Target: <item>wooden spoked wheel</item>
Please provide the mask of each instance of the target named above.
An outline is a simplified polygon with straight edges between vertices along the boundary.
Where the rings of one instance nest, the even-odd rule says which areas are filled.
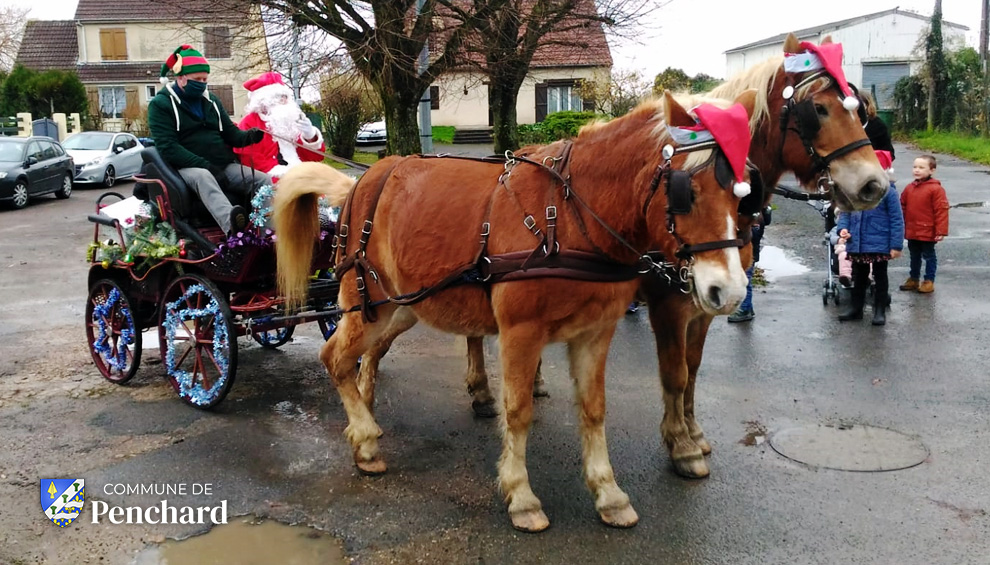
[[[108,279],[101,279],[92,285],[88,296],[85,315],[87,339],[95,365],[105,379],[118,384],[126,383],[135,375],[140,363],[142,348],[142,334],[135,321],[133,308],[125,292],[115,281]]]
[[[165,291],[159,312],[159,340],[165,369],[169,380],[181,399],[192,406],[204,409],[213,407],[223,400],[234,382],[237,362],[237,336],[227,298],[209,279],[197,274],[188,274],[175,279]]]

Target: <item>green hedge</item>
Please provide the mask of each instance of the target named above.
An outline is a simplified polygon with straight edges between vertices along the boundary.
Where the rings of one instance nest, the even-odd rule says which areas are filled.
[[[556,140],[577,137],[580,127],[595,119],[607,119],[607,117],[590,112],[563,111],[550,114],[540,123],[518,125],[518,131],[521,145],[550,143]]]

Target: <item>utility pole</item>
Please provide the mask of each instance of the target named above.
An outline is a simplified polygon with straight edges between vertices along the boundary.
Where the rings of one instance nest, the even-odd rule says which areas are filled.
[[[421,150],[424,153],[433,153],[432,129],[431,112],[430,87],[428,86],[425,90],[420,100],[419,111]],[[427,71],[429,64],[429,40],[427,39],[419,56],[418,63],[419,75],[421,76]],[[427,0],[417,0],[416,17],[420,15]],[[430,29],[430,34],[434,31],[431,24]]]
[[[294,18],[292,20],[292,37],[291,54],[290,81],[292,85],[294,99],[297,105],[302,103],[300,92],[300,63],[299,28]]]
[[[982,131],[984,137],[990,136],[990,68],[988,68],[988,38],[990,21],[990,0],[982,0],[982,12],[979,45],[979,53],[981,65],[983,88],[984,121]]]

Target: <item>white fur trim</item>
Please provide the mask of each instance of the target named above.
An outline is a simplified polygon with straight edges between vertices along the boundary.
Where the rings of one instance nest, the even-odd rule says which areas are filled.
[[[733,192],[736,197],[742,198],[750,194],[751,190],[750,184],[745,182],[734,183]]]
[[[289,167],[301,163],[301,160],[298,155],[296,147],[291,143],[280,139],[276,139],[282,157]]]
[[[164,85],[168,84],[169,81],[167,77],[162,76],[159,80],[160,84]]]
[[[859,105],[859,101],[856,97],[852,96],[848,96],[844,98],[842,103],[844,108],[849,111],[853,111],[857,109]]]
[[[253,113],[260,113],[261,108],[277,98],[283,96],[288,96],[291,100],[293,97],[293,92],[289,87],[283,84],[273,83],[249,92],[248,97],[248,103],[244,109],[246,114]]]
[[[316,150],[318,151],[323,143],[323,137],[319,129],[312,125],[313,130],[316,134],[316,139],[313,141],[306,141],[306,138],[301,139],[301,145],[308,149]]]

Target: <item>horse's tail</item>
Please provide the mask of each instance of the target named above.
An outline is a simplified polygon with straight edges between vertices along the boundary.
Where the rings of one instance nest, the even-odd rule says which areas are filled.
[[[285,299],[287,307],[292,308],[302,303],[306,299],[314,248],[320,233],[320,222],[318,212],[318,199],[326,196],[331,206],[341,206],[355,184],[354,179],[322,163],[303,162],[289,169],[279,180],[273,202],[273,220],[277,236],[276,241],[277,267],[279,291]]]

